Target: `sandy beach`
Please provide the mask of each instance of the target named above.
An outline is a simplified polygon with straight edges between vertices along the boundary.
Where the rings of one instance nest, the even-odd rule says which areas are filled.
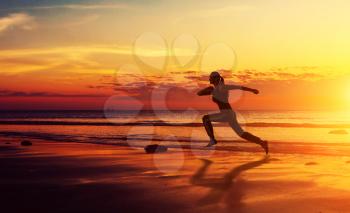
[[[18,139],[3,138],[0,147],[1,182],[0,187],[2,212],[144,212],[304,212],[350,212],[350,207],[347,202],[350,198],[350,187],[348,183],[350,164],[350,158],[337,156],[288,154],[272,154],[267,157],[258,152],[219,151],[200,153],[194,153],[189,150],[170,149],[166,154],[145,154],[143,150],[120,146],[74,143],[62,143],[39,140],[32,140],[33,146],[21,147]]]

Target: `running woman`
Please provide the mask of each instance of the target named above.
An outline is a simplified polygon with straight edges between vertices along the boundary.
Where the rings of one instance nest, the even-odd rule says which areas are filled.
[[[228,122],[232,129],[242,138],[246,140],[260,145],[264,149],[266,154],[269,152],[268,147],[268,142],[250,133],[243,130],[239,124],[237,120],[236,113],[233,111],[229,102],[229,90],[234,90],[238,89],[251,92],[258,95],[259,91],[258,90],[242,86],[236,85],[226,85],[224,82],[224,78],[217,72],[215,71],[210,74],[209,80],[212,85],[199,91],[197,95],[201,96],[208,95],[212,95],[212,99],[218,106],[220,110],[219,113],[204,115],[202,119],[207,133],[210,139],[210,141],[207,146],[208,147],[215,145],[217,141],[214,136],[213,127],[211,122]]]

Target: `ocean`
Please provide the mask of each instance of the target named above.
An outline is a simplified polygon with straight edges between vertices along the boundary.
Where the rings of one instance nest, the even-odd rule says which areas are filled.
[[[174,147],[189,146],[196,146],[201,147],[208,143],[208,138],[201,121],[202,115],[218,112],[216,111],[105,111],[0,111],[0,136],[7,138],[30,139],[39,139],[57,141],[110,144],[126,145],[134,147],[141,147],[153,143],[159,143]],[[340,130],[350,132],[350,113],[343,111],[236,111],[238,119],[244,129],[275,144],[330,144],[346,146],[350,143],[350,134],[332,134],[331,131]],[[220,145],[223,149],[245,143],[226,123],[214,123],[214,131]]]

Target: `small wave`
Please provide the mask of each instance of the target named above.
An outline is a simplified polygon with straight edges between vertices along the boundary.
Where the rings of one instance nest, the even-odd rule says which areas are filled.
[[[170,148],[179,149],[204,150],[208,150],[205,146],[208,140],[202,140],[185,137],[179,137],[171,139],[158,138],[157,136],[147,140],[143,135],[135,135],[129,136],[121,135],[117,135],[110,137],[91,136],[83,135],[73,135],[59,134],[36,132],[32,131],[30,132],[0,131],[0,137],[10,138],[27,139],[31,140],[34,139],[43,140],[53,142],[65,142],[84,143],[105,145],[126,146],[138,148],[142,148],[150,143],[160,143],[160,142]],[[339,156],[339,154],[347,156],[350,151],[349,148],[349,144],[343,143],[320,143],[292,142],[294,143],[278,141],[270,142],[271,152],[277,154],[277,153],[290,154],[330,155],[334,155]],[[261,148],[254,144],[236,140],[220,140],[218,146],[214,147],[216,151],[232,151],[255,152],[261,152]],[[129,143],[131,139],[133,142]]]
[[[157,120],[155,121],[128,122],[130,123],[114,122],[95,122],[73,121],[51,121],[43,120],[45,121],[37,120],[0,120],[0,125],[48,125],[81,126],[168,126],[191,127],[201,127],[204,125],[200,122],[194,123],[187,123],[169,122]],[[241,123],[242,126],[253,127],[271,127],[292,128],[350,128],[350,124],[326,124],[304,123],[278,123],[256,122],[250,123]],[[215,126],[227,126],[227,123],[216,123]]]

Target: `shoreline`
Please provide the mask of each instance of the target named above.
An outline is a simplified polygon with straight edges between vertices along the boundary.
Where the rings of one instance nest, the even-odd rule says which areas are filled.
[[[0,121],[0,125],[13,125],[11,126],[20,125],[57,126],[101,126],[105,127],[114,126],[145,126],[168,127],[203,127],[203,122],[187,122],[183,123],[177,122],[157,121],[153,121],[129,122],[109,122],[107,118],[105,122],[78,121],[63,121],[41,120],[29,120],[21,119],[10,120],[4,119]],[[241,123],[242,126],[246,127],[267,128],[265,127],[288,128],[326,128],[349,129],[350,125],[349,123],[338,124],[334,123],[323,124],[311,123],[296,123],[274,122],[269,123],[265,122],[249,122],[247,123]],[[224,127],[229,126],[224,122],[216,122],[215,125],[217,127]]]

